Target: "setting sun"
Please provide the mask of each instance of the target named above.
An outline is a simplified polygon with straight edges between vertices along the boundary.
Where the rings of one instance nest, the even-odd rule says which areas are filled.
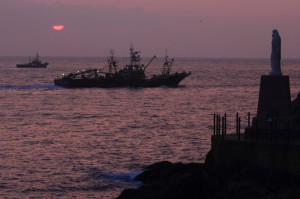
[[[57,31],[63,30],[64,29],[64,25],[53,25],[52,28]]]

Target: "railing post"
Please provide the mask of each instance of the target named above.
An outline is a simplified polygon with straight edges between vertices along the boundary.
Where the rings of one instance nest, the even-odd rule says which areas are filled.
[[[250,112],[248,112],[248,127],[250,127]]]
[[[255,140],[258,141],[258,120],[256,116],[255,121]]]
[[[222,140],[224,140],[224,117],[221,117],[221,128]]]
[[[220,115],[217,115],[217,133],[220,138]]]
[[[213,119],[213,135],[216,135],[216,115],[214,112]]]
[[[238,121],[238,139],[240,142],[240,135],[241,123],[241,119],[239,116]]]
[[[236,113],[236,134],[238,134],[238,113]]]
[[[219,115],[217,113],[216,118],[216,135],[218,135],[219,131],[219,124],[218,121],[219,123],[218,119]]]
[[[227,134],[227,114],[225,112],[224,116],[224,120],[225,124],[224,123],[225,127],[225,134]]]

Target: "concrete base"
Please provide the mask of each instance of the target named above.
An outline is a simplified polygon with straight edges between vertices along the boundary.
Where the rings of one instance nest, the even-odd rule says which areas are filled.
[[[291,98],[290,89],[289,76],[261,76],[260,90],[259,95],[258,107],[257,111],[258,129],[270,129],[270,125],[277,129],[287,129],[287,120],[289,120],[291,115]],[[253,126],[257,124],[253,124]]]
[[[241,141],[230,139],[230,135],[225,135],[224,139],[221,139],[217,136],[212,136],[211,143],[211,155],[215,164],[230,164],[244,160],[247,160],[265,167],[271,168],[271,169],[290,173],[300,175],[300,142],[293,140],[293,144],[287,144],[285,139],[282,143],[277,140],[277,142],[263,141],[250,141],[243,139],[243,135]]]

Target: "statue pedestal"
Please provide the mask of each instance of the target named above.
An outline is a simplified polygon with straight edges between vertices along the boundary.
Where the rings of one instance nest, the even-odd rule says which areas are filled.
[[[261,77],[259,99],[258,104],[257,115],[256,119],[259,120],[257,124],[259,129],[270,129],[272,125],[272,127],[276,129],[287,129],[287,120],[289,120],[291,115],[291,98],[290,89],[289,76],[265,76],[265,75]]]

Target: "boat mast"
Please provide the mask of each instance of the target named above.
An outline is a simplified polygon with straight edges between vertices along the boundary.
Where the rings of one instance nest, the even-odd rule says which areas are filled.
[[[114,51],[112,48],[110,51],[110,55],[107,59],[107,60],[109,67],[109,74],[113,74],[112,73],[113,68],[116,73],[117,69],[117,61],[115,60]]]
[[[140,54],[139,56],[140,51],[135,51],[134,48],[133,44],[131,42],[130,53],[130,66],[133,67],[133,66],[135,67],[140,65],[140,60],[141,62]]]
[[[170,59],[172,60],[170,62],[169,59],[168,54],[166,49],[166,52],[164,64],[162,74],[170,74],[171,68],[173,64],[174,60],[174,58]]]

